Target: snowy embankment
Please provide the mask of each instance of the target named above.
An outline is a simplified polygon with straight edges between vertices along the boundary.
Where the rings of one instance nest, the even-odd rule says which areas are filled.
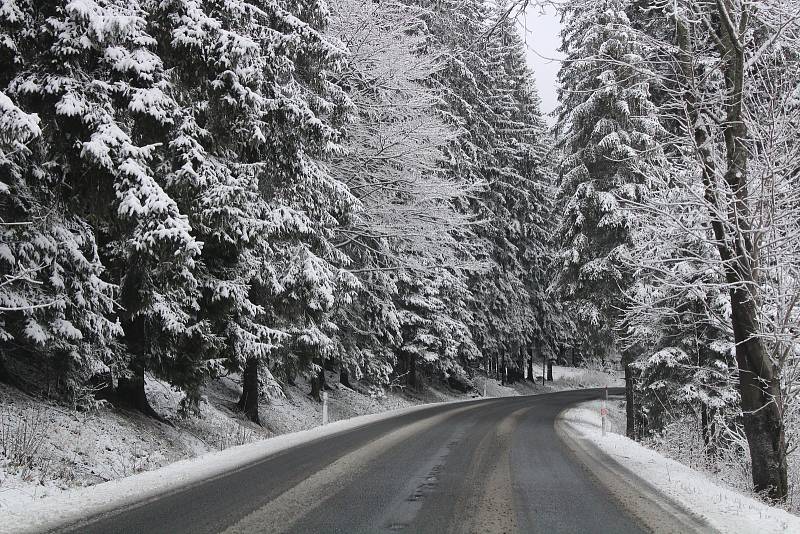
[[[711,532],[767,534],[800,532],[800,518],[779,508],[769,506],[752,498],[720,485],[708,476],[643,446],[615,432],[602,433],[599,400],[564,410],[557,422],[557,430],[564,440],[602,483],[606,485],[628,509],[656,532]]]

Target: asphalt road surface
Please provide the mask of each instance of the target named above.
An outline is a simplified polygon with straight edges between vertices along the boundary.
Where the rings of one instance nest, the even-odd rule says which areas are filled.
[[[160,498],[74,527],[72,533],[193,533],[328,532],[355,533],[403,532],[414,533],[608,533],[621,534],[645,532],[645,528],[632,518],[566,448],[554,431],[554,418],[568,405],[600,397],[600,389],[532,396],[490,399],[467,403],[439,405],[319,439],[267,457],[244,468]]]

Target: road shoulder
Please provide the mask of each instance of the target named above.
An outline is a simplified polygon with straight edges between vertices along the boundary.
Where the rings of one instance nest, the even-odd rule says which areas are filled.
[[[800,532],[800,518],[780,509],[769,506],[717,484],[705,475],[642,446],[634,441],[615,433],[601,434],[600,402],[594,401],[569,408],[561,413],[555,421],[556,432],[568,448],[595,477],[604,486],[612,493],[622,506],[654,532],[661,533],[684,532],[714,532],[769,533]]]

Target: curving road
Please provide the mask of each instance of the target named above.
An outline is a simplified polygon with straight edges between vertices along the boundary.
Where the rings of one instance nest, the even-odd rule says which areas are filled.
[[[498,398],[458,404],[439,405],[326,437],[273,455],[244,468],[129,509],[72,527],[72,533],[204,533],[319,532],[500,533],[639,533],[647,530],[619,506],[613,497],[578,462],[555,434],[554,418],[568,405],[600,397],[600,390],[584,390],[525,397]]]

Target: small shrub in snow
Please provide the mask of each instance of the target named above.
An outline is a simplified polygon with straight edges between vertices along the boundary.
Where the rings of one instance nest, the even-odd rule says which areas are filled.
[[[15,414],[9,407],[4,407],[0,412],[0,452],[10,466],[29,470],[40,467],[44,467],[45,461],[42,454],[47,430],[47,422],[42,409],[28,409]]]
[[[131,450],[119,455],[119,457],[108,463],[107,469],[112,479],[122,478],[155,468],[160,466],[161,462],[156,460],[153,454],[145,450],[137,444],[134,444]]]
[[[232,423],[220,426],[219,433],[214,436],[215,441],[213,444],[214,447],[220,450],[253,442],[258,438],[252,430],[236,422],[230,422]]]

